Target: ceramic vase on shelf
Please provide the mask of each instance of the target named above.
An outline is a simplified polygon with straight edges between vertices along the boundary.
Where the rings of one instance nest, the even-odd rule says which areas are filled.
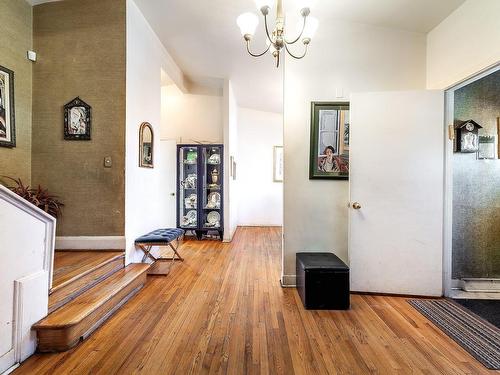
[[[215,169],[211,172],[212,184],[217,184],[218,182],[219,173],[218,173],[217,169]]]

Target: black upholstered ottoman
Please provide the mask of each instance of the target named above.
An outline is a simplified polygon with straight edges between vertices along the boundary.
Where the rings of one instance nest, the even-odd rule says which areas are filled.
[[[349,267],[333,253],[326,253],[302,252],[296,254],[296,264],[297,290],[306,309],[343,310],[349,309],[350,305]]]

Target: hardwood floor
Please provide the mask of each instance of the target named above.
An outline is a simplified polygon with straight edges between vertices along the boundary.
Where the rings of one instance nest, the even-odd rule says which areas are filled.
[[[49,297],[49,313],[54,311],[94,286],[118,270],[124,268],[124,260],[125,256],[124,251],[56,251],[54,259],[54,278],[53,283]]]
[[[76,277],[80,277],[87,272],[91,271],[95,267],[124,255],[124,251],[56,251],[54,255],[54,272],[52,288],[55,289],[71,281]]]
[[[176,264],[168,277],[149,277],[145,288],[123,307],[87,340],[68,352],[56,354],[40,354],[30,357],[14,374],[168,374],[392,374],[492,374],[459,346],[415,310],[401,297],[353,295],[351,311],[305,311],[294,288],[280,288],[279,279],[281,259],[281,231],[277,228],[240,228],[231,244],[209,241],[185,241],[180,250],[186,261]]]

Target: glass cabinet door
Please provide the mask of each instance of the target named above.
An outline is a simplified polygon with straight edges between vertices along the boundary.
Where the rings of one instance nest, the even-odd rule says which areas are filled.
[[[201,213],[202,211],[201,224],[204,229],[208,229],[219,230],[221,227],[222,219],[222,181],[223,177],[222,168],[222,151],[221,147],[215,146],[209,146],[207,147],[202,147],[202,173],[203,177],[202,206]]]
[[[179,201],[179,224],[181,228],[190,229],[196,229],[198,221],[198,201],[197,197],[198,165],[198,156],[197,147],[179,147],[179,185],[179,193],[178,197]]]

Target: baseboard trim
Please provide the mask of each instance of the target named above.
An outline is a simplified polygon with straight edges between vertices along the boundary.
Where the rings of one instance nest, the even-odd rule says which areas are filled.
[[[444,296],[428,295],[419,295],[405,294],[391,293],[375,292],[353,291],[351,289],[350,294],[360,295],[379,296],[398,297],[411,298],[415,298],[436,299],[442,299],[443,297]]]
[[[6,370],[5,371],[5,372],[0,373],[0,375],[8,375],[10,374],[16,369],[20,366],[20,363],[15,363],[13,366]]]
[[[95,250],[118,249],[125,249],[125,236],[60,236],[56,237],[55,246],[56,250]]]
[[[281,280],[281,286],[285,288],[291,287],[290,288],[296,287],[296,275],[282,275]]]
[[[460,289],[452,289],[448,296],[449,298],[456,299],[483,299],[496,300],[500,300],[500,293],[496,292],[467,292]]]
[[[463,278],[460,281],[461,290],[462,289],[467,292],[490,293],[500,293],[500,279],[496,278]]]
[[[280,224],[238,224],[238,227],[259,227],[257,228],[266,227],[281,227],[284,225]]]

